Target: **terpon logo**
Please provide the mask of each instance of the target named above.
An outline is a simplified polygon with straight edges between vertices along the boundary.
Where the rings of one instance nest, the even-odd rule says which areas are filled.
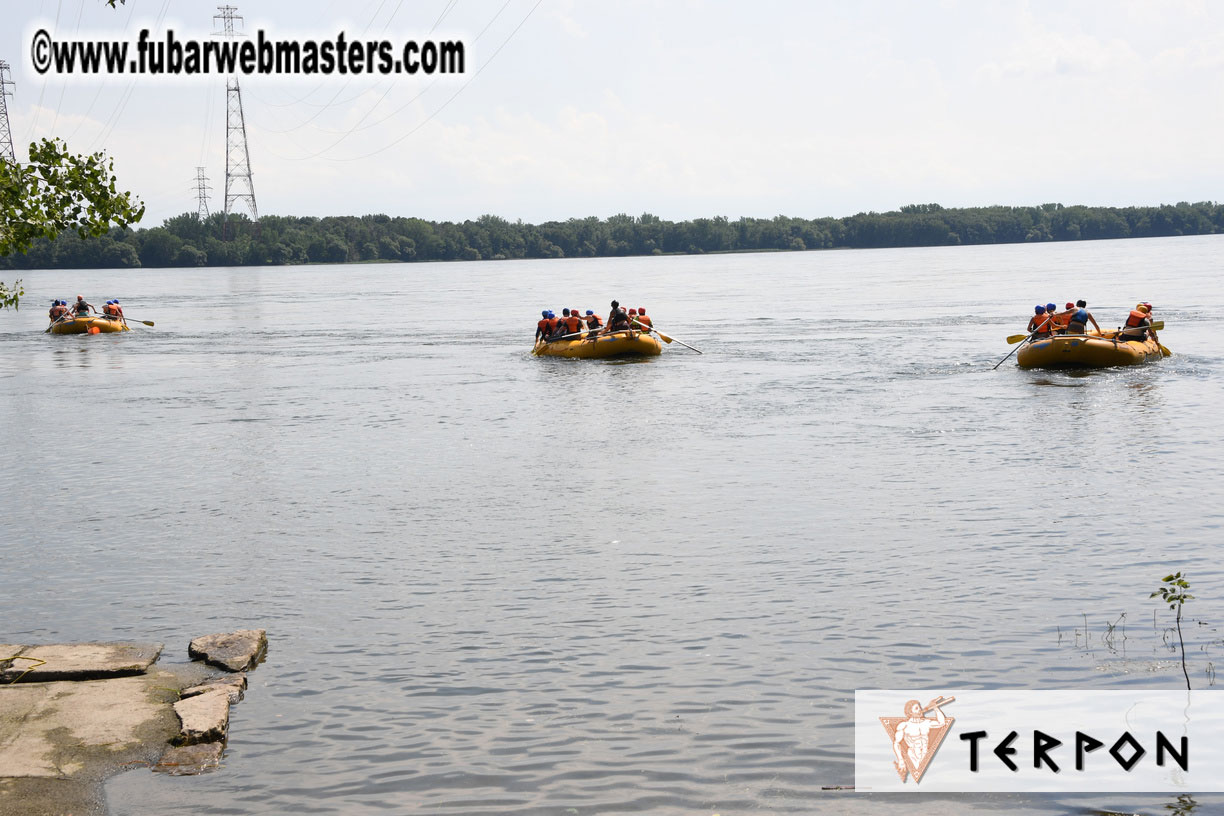
[[[1224,792],[1224,691],[1060,690],[1033,691],[944,689],[937,697],[933,690],[897,689],[855,692],[854,783],[856,791],[928,793],[971,792]]]
[[[906,782],[907,775],[912,775],[915,785],[919,782],[956,719],[944,714],[940,708],[953,702],[956,698],[939,696],[923,706],[917,699],[909,699],[904,706],[904,717],[879,717],[891,743],[894,756],[894,766],[902,782]],[[925,714],[932,711],[935,716],[929,717]]]

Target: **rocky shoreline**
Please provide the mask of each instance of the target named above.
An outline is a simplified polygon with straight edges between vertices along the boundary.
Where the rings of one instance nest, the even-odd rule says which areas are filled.
[[[266,630],[242,630],[192,639],[187,652],[194,662],[167,668],[156,665],[164,646],[154,643],[0,644],[0,815],[105,814],[101,785],[112,774],[136,766],[147,766],[155,772],[187,776],[218,769],[228,737],[230,707],[242,700],[248,684],[247,673],[262,663],[267,651]]]

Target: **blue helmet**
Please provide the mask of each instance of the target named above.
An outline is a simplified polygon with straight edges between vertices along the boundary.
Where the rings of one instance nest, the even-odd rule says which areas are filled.
[[[1035,308],[1035,313],[1039,315],[1045,313],[1045,307],[1041,305],[1037,305]]]
[[[548,311],[548,316],[549,318],[553,318],[555,317],[555,313],[551,310]]]
[[[1045,309],[1049,312],[1054,312],[1058,309],[1055,303],[1047,303]]]
[[[593,310],[588,309],[587,311],[586,309],[586,315],[588,315],[589,316],[594,314]]]
[[[119,303],[118,299],[114,299],[112,302],[112,303],[117,305]]]
[[[548,310],[542,310],[542,317],[547,318],[549,314]]]

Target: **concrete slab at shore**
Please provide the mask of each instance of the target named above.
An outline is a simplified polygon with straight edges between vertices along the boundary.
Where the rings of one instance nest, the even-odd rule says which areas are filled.
[[[168,741],[176,736],[179,725],[170,705],[184,681],[169,672],[155,671],[144,675],[81,682],[61,681],[34,684],[0,685],[0,816],[68,813],[83,814],[102,812],[97,800],[99,781],[129,763],[150,764],[156,762]]]
[[[36,683],[69,680],[91,680],[143,674],[161,656],[162,643],[80,643],[29,646],[19,645],[0,645],[0,683]]]
[[[169,774],[198,774],[219,768],[227,737],[229,706],[241,700],[247,682],[245,674],[218,675],[199,662],[167,670],[154,665],[162,650],[161,643],[80,643],[46,645],[0,644],[0,816],[93,816],[106,813],[101,784],[107,777],[127,767],[142,766]],[[230,666],[255,667],[267,650],[265,630],[244,630],[201,638],[203,656],[233,672]]]

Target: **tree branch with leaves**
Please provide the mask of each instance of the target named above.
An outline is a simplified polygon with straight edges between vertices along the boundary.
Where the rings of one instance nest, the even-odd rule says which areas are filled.
[[[75,230],[81,238],[102,236],[113,226],[123,228],[140,221],[145,211],[144,204],[127,192],[117,191],[112,161],[102,152],[87,155],[70,153],[65,143],[57,138],[30,144],[28,165],[0,162],[0,256],[16,252],[24,253],[36,238],[54,239],[61,231]]]

